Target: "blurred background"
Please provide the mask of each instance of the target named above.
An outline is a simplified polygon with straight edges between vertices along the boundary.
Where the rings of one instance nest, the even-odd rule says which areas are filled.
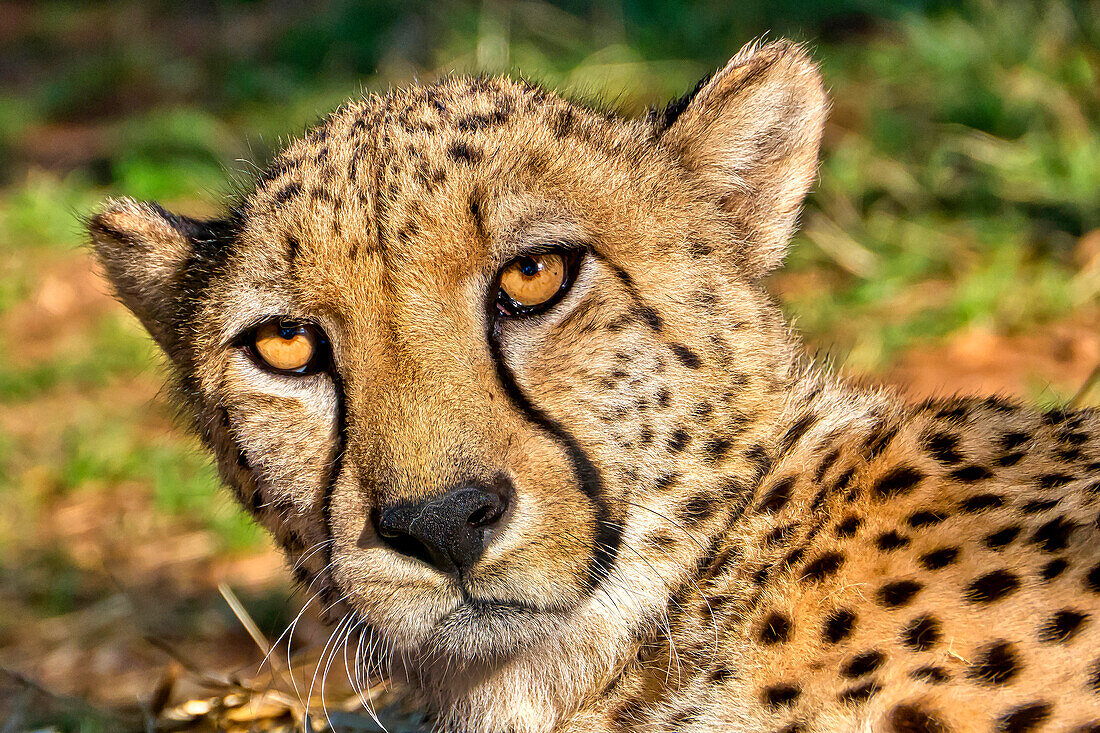
[[[820,184],[810,199],[786,269],[771,279],[773,289],[813,350],[850,374],[899,385],[916,398],[939,391],[1002,392],[1045,404],[1100,403],[1100,390],[1086,385],[1100,359],[1100,9],[1096,2],[789,0],[677,2],[666,0],[355,2],[0,2],[0,621],[0,729],[119,730],[225,682],[230,674],[254,675],[263,655],[248,633],[274,641],[303,606],[267,540],[235,509],[161,395],[158,359],[134,320],[110,299],[83,249],[79,219],[106,195],[133,195],[193,215],[214,214],[233,180],[262,166],[283,141],[351,96],[455,72],[513,72],[633,115],[681,94],[746,42],[765,33],[805,40],[821,63],[834,106],[826,131]],[[327,639],[307,612],[295,635],[297,649],[316,647]],[[218,590],[222,582],[241,600],[236,612]]]

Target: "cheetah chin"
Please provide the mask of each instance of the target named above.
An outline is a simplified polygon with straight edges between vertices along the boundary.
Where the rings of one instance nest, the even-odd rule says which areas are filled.
[[[166,355],[177,402],[213,455],[224,483],[282,547],[306,598],[317,603],[364,675],[400,674],[442,731],[734,731],[738,733],[1100,731],[1100,412],[1093,410],[1041,412],[997,397],[952,398],[916,404],[831,374],[808,357],[765,288],[765,276],[780,264],[813,180],[827,103],[818,69],[798,44],[750,44],[688,95],[637,120],[571,102],[524,80],[454,77],[349,101],[288,145],[219,218],[201,221],[128,199],[109,201],[87,222],[95,253],[121,301],[136,314]]]

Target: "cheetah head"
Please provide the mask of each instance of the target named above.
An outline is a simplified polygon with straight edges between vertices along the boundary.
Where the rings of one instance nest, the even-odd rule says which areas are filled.
[[[744,505],[793,364],[791,338],[759,282],[780,260],[814,173],[826,102],[818,72],[799,47],[781,42],[748,47],[688,96],[640,120],[627,120],[574,104],[530,84],[503,79],[455,78],[348,103],[289,145],[221,219],[203,222],[130,200],[111,201],[88,222],[95,251],[121,301],[137,315],[166,354],[180,400],[240,501],[282,544],[303,586],[333,616],[359,625],[411,674],[476,688],[500,669],[534,669],[557,658],[594,660],[592,676],[609,675],[622,648],[651,631],[676,590],[702,571],[717,537]],[[515,674],[515,685],[530,685],[537,674]]]

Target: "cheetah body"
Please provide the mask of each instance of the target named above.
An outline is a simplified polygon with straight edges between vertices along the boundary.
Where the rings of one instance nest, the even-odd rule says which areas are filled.
[[[316,598],[366,670],[404,677],[431,708],[440,731],[893,731],[897,733],[1100,729],[1100,501],[1100,414],[1094,411],[1040,413],[1000,399],[956,399],[910,405],[889,392],[854,386],[809,363],[760,281],[780,260],[812,179],[826,103],[817,70],[796,45],[749,46],[694,93],[643,120],[624,120],[573,104],[529,84],[501,79],[451,79],[349,103],[287,147],[223,219],[202,222],[129,200],[113,201],[88,222],[96,251],[121,300],[136,313],[168,356],[180,401],[240,501],[280,542],[309,597]],[[371,529],[378,509],[423,500],[470,479],[509,483],[509,513],[478,562],[456,577],[395,552]],[[494,272],[528,248],[563,245],[585,252],[574,283],[551,310],[529,319],[505,318],[493,307]],[[305,377],[264,372],[241,345],[248,328],[272,316],[309,321],[325,331],[332,364]]]

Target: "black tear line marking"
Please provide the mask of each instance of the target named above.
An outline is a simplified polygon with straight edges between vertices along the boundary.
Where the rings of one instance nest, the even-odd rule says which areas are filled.
[[[622,528],[620,523],[613,518],[605,498],[605,489],[600,473],[571,434],[559,423],[533,404],[519,386],[512,372],[505,363],[499,342],[493,326],[494,320],[490,311],[487,337],[498,380],[513,404],[532,422],[553,438],[566,450],[583,493],[592,503],[596,509],[595,526],[595,539],[596,547],[588,569],[588,593],[592,593],[609,573],[617,557],[622,541]]]
[[[622,268],[608,259],[603,253],[590,249],[591,254],[612,271],[616,278],[628,293],[634,305],[631,312],[634,317],[646,323],[652,331],[659,332],[663,330],[663,320],[656,309],[646,303],[639,293],[633,277]]]
[[[325,537],[322,551],[325,565],[322,573],[328,577],[322,577],[322,601],[327,604],[333,604],[332,600],[326,596],[331,588],[340,588],[331,574],[335,539],[331,521],[331,504],[337,482],[342,472],[347,440],[347,428],[346,395],[343,381],[334,366],[331,373],[336,400],[336,429],[337,437],[329,465],[329,470],[324,482],[320,506]]]

